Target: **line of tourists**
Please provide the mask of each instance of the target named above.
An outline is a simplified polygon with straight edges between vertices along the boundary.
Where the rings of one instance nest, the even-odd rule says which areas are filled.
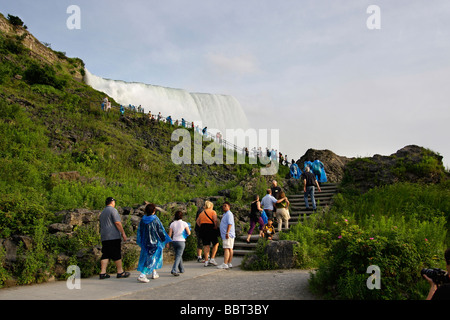
[[[150,281],[148,277],[155,279],[159,278],[157,270],[162,268],[163,262],[163,251],[171,242],[175,255],[175,259],[171,271],[171,275],[178,276],[185,271],[182,258],[185,247],[186,238],[191,235],[191,226],[183,220],[183,212],[179,210],[175,212],[174,220],[169,226],[168,234],[156,214],[156,206],[151,203],[146,205],[143,216],[137,229],[136,243],[141,247],[139,260],[137,269],[140,273],[137,279],[140,282],[146,283]],[[232,264],[234,240],[236,236],[234,218],[229,201],[223,203],[222,208],[224,213],[220,222],[214,209],[211,201],[206,201],[203,207],[198,211],[196,220],[195,231],[197,233],[198,247],[204,251],[205,259],[199,261],[204,263],[205,267],[211,265],[224,269],[232,268]],[[111,277],[106,270],[110,260],[114,261],[117,269],[117,278],[126,278],[130,276],[129,272],[123,270],[122,262],[121,241],[128,241],[121,222],[121,218],[115,206],[117,202],[113,197],[108,197],[105,202],[106,206],[99,216],[102,249],[100,279],[106,279]],[[219,243],[217,237],[221,236],[224,252],[224,264],[217,266],[215,259]]]
[[[138,282],[149,282],[148,276],[156,280],[159,276],[156,270],[161,268],[163,264],[163,249],[171,243],[175,254],[175,259],[170,273],[176,277],[185,272],[182,258],[185,247],[186,238],[191,235],[191,226],[183,220],[183,212],[179,210],[175,212],[174,220],[169,226],[168,234],[157,216],[155,204],[151,203],[145,206],[145,213],[138,226],[136,242],[141,248],[137,270],[140,272]],[[210,266],[216,266],[222,269],[232,269],[233,249],[236,236],[234,216],[229,201],[222,204],[223,215],[220,221],[211,201],[205,201],[204,205],[199,208],[197,212],[194,230],[197,237],[197,261],[203,263],[205,267]],[[266,189],[266,194],[260,202],[259,195],[255,195],[251,205],[249,216],[250,224],[246,241],[249,242],[256,225],[259,224],[259,236],[272,241],[276,232],[273,223],[276,217],[278,225],[277,231],[281,232],[283,224],[285,229],[289,229],[290,214],[289,209],[290,201],[274,179],[270,188]],[[100,279],[110,278],[106,271],[109,261],[113,260],[117,269],[117,278],[126,278],[130,276],[129,272],[123,270],[121,256],[121,240],[127,241],[127,237],[124,231],[119,213],[115,207],[116,201],[113,197],[108,197],[105,202],[106,207],[99,216],[102,250]],[[314,197],[315,186],[321,191],[315,175],[307,167],[302,175],[306,208],[309,209],[308,196],[311,197],[313,209],[317,209]],[[219,245],[218,237],[221,237],[224,251],[224,262],[218,266],[215,260]]]
[[[198,124],[196,125],[192,122],[188,121],[183,118],[174,120],[171,115],[167,116],[163,116],[160,111],[157,115],[148,110],[148,118],[151,120],[166,123],[172,126],[195,130],[196,133],[201,134],[205,137],[215,141],[219,144],[226,146],[234,146],[234,148],[238,149],[238,147],[227,142],[223,137],[223,133],[218,132],[214,135],[209,132],[207,127],[201,128]],[[276,161],[281,165],[289,166],[289,165],[294,163],[294,158],[289,163],[288,157],[277,150],[266,148],[265,152],[262,151],[261,147],[253,147],[250,153],[248,147],[240,148],[243,156],[252,157],[256,159],[261,159],[261,163],[265,163],[266,160]],[[125,114],[126,110],[128,110],[134,114],[139,113],[145,114],[144,109],[141,105],[137,106],[130,104],[127,106],[120,105],[119,110],[121,115]],[[101,107],[103,111],[109,111],[111,108],[111,103],[106,96],[101,103]]]

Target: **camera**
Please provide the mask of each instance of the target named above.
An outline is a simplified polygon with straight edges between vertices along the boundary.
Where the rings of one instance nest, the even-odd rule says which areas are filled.
[[[444,270],[436,268],[432,268],[428,269],[422,269],[421,272],[421,276],[425,275],[431,279],[436,285],[440,285],[446,283],[450,283],[450,279],[447,272]]]

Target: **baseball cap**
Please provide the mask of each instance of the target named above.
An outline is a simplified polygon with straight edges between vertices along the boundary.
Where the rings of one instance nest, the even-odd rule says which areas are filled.
[[[116,201],[113,197],[109,197],[107,198],[106,199],[105,204],[108,205],[114,201]]]

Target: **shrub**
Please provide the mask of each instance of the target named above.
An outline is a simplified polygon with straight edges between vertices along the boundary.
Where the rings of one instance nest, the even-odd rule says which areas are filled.
[[[57,78],[55,70],[51,66],[46,64],[42,67],[35,63],[32,63],[27,69],[24,74],[24,78],[30,85],[37,84],[41,84],[53,86],[55,88],[60,90],[63,89],[66,84],[66,80],[58,77]]]
[[[339,235],[333,234],[334,239],[327,255],[327,259],[322,261],[316,273],[312,276],[311,287],[317,293],[328,294],[326,296],[341,299],[387,299],[391,300],[410,299],[418,299],[427,293],[422,291],[420,271],[424,266],[434,265],[433,258],[439,254],[443,254],[443,243],[445,236],[445,220],[437,217],[433,222],[422,222],[416,221],[411,225],[404,223],[398,227],[394,225],[394,219],[387,219],[376,231],[375,227],[369,231],[363,230],[360,226],[350,223],[341,223],[338,229]],[[377,265],[381,271],[381,290],[370,290],[364,285],[369,276],[366,272],[367,268],[372,265]],[[424,234],[433,229],[429,237],[425,238]]]
[[[296,250],[299,267],[306,268],[318,268],[311,279],[311,288],[315,293],[324,295],[330,299],[424,299],[428,289],[427,283],[420,276],[420,270],[425,267],[445,267],[437,262],[442,256],[445,249],[450,201],[448,184],[427,185],[403,183],[399,183],[394,185],[373,189],[363,195],[355,195],[351,193],[342,193],[335,196],[333,206],[329,211],[317,213],[302,223],[291,227],[290,232],[282,235],[283,239],[294,240],[300,242]],[[365,284],[370,275],[365,272],[370,265],[377,265],[381,270],[381,290],[369,290]]]
[[[20,27],[24,26],[24,22],[17,16],[15,16],[8,14],[7,18],[10,23],[14,26],[20,26]]]
[[[32,249],[24,250],[23,245],[19,246],[18,254],[19,260],[15,265],[15,274],[18,280],[18,284],[23,284],[40,283],[46,281],[51,275],[55,259],[48,252],[47,244],[46,240],[47,236],[47,228],[43,219],[36,219],[35,224]]]
[[[233,202],[237,202],[242,200],[243,194],[243,188],[240,186],[236,186],[230,190],[230,197]]]
[[[0,288],[2,288],[7,280],[11,277],[10,273],[8,271],[4,266],[6,254],[6,250],[2,247],[0,247]]]

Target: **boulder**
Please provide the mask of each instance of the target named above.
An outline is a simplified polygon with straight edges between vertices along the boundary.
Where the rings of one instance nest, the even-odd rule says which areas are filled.
[[[119,213],[125,215],[128,215],[133,214],[134,210],[133,208],[129,207],[125,207],[121,208],[121,209],[119,212],[119,207],[118,209]],[[120,211],[121,211],[123,212],[121,213]]]
[[[194,203],[193,204],[198,208],[203,207],[205,202],[205,200],[203,198],[197,197],[192,199],[189,201]]]
[[[93,210],[81,208],[80,209],[76,209],[72,211],[67,212],[63,220],[63,223],[72,226],[79,226],[93,222],[97,222],[101,211],[97,210]]]
[[[6,264],[8,264],[17,260],[17,251],[18,247],[16,243],[13,240],[9,239],[0,239],[0,248],[4,249],[6,253],[5,260]]]
[[[165,211],[169,211],[171,212],[176,210],[180,210],[185,212],[187,207],[186,203],[182,202],[171,202],[161,206]]]
[[[68,224],[60,223],[55,223],[48,226],[48,228],[49,232],[52,234],[59,232],[68,233],[72,231],[72,226]]]
[[[324,164],[324,168],[326,173],[328,182],[335,183],[340,183],[344,176],[344,171],[345,165],[352,159],[342,156],[340,156],[329,150],[322,150],[308,149],[307,151],[296,163],[303,172],[304,170],[304,162],[309,161],[313,162],[316,160],[320,160]]]
[[[133,231],[135,231],[137,230],[140,223],[141,219],[139,216],[133,215],[124,215],[121,217],[122,223],[124,226],[129,220],[133,229]]]
[[[64,218],[63,223],[73,226],[81,226],[83,223],[83,213],[77,210],[80,210],[78,209],[74,211],[72,211],[67,213]]]
[[[296,258],[294,254],[294,246],[299,243],[295,241],[283,240],[278,241],[273,241],[269,242],[265,249],[267,255],[270,262],[275,263],[279,269],[288,269],[296,267]]]
[[[14,235],[10,238],[6,239],[0,239],[0,248],[4,249],[6,254],[5,257],[5,265],[9,266],[17,261],[18,257],[18,250],[21,245],[24,250],[28,250],[32,248],[32,238],[28,236],[20,235]]]

